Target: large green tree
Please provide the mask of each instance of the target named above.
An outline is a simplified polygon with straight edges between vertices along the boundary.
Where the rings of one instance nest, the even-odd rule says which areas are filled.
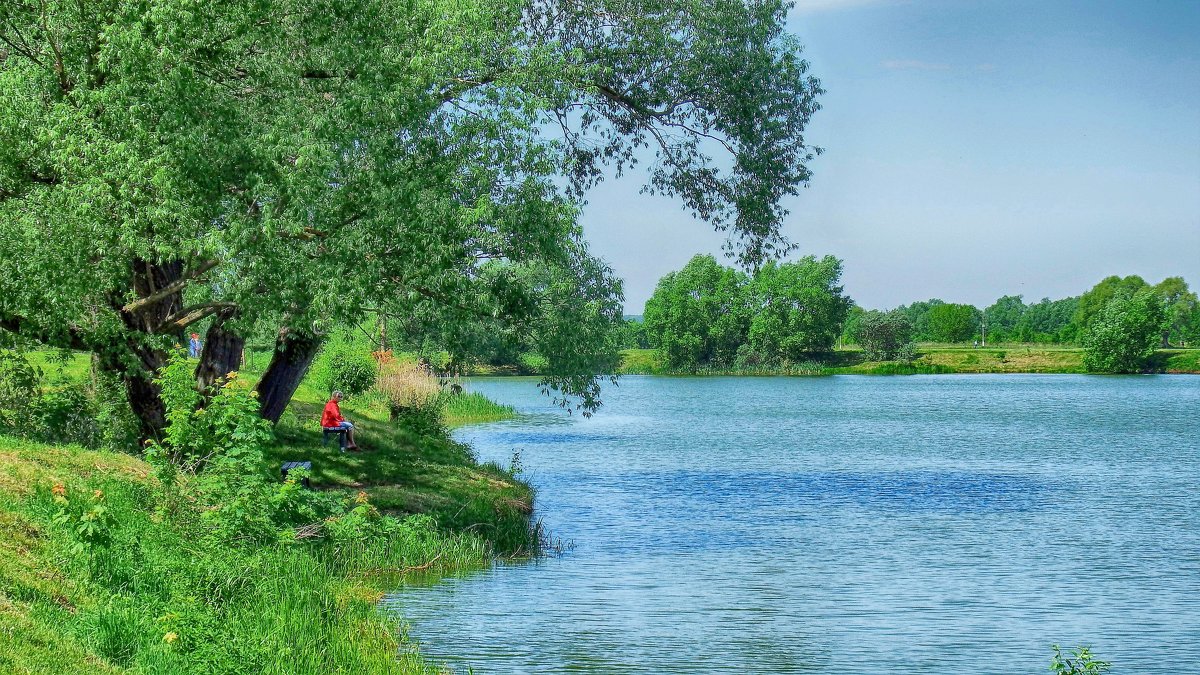
[[[1078,296],[1052,301],[1048,298],[1044,298],[1038,302],[1029,304],[1023,312],[1016,329],[1016,335],[1019,340],[1026,342],[1074,342],[1078,335],[1078,327],[1073,321],[1079,302]]]
[[[976,308],[970,305],[950,303],[945,303],[931,307],[928,313],[929,336],[934,341],[955,343],[968,341],[978,334],[980,313]]]
[[[1113,275],[1103,279],[1080,297],[1073,321],[1081,332],[1086,331],[1110,300],[1120,295],[1131,295],[1147,287],[1147,283],[1142,277],[1135,275],[1121,277]]]
[[[576,220],[584,192],[609,171],[621,172],[650,157],[647,188],[676,198],[701,219],[728,234],[730,251],[751,265],[791,247],[779,231],[783,199],[807,183],[814,150],[803,136],[820,91],[795,39],[782,30],[788,4],[782,1],[622,0],[342,0],[154,0],[10,0],[0,4],[0,266],[0,327],[27,342],[94,351],[102,367],[123,377],[146,436],[154,436],[166,421],[154,373],[163,363],[168,345],[196,326],[207,326],[207,344],[195,375],[203,387],[235,367],[244,337],[257,328],[276,335],[275,356],[258,386],[264,417],[278,419],[331,325],[357,322],[367,313],[437,315],[449,322],[485,317],[519,329],[559,312],[608,313],[595,323],[564,322],[546,347],[567,350],[570,368],[546,383],[596,405],[593,374],[611,359],[599,326],[620,321],[612,311],[620,290],[584,247]],[[558,281],[549,285],[522,271],[534,269]],[[490,260],[508,267],[485,272]]]
[[[751,315],[746,296],[747,277],[743,272],[721,265],[712,255],[696,255],[680,271],[668,273],[659,281],[653,294],[646,304],[644,317],[645,329],[650,345],[660,352],[668,365],[673,368],[691,368],[702,365],[728,365],[732,363],[739,346],[745,341]]]
[[[930,341],[934,339],[930,331],[929,320],[929,312],[935,307],[946,303],[939,299],[934,298],[927,301],[919,301],[898,307],[896,311],[903,313],[913,325],[913,336],[916,341]]]
[[[1161,347],[1168,348],[1173,340],[1180,341],[1186,340],[1189,326],[1194,322],[1194,315],[1200,312],[1200,303],[1195,292],[1190,291],[1187,282],[1181,277],[1169,277],[1153,287],[1154,292],[1163,300],[1165,317],[1161,339]]]
[[[1084,363],[1089,371],[1111,373],[1132,373],[1141,371],[1158,344],[1166,317],[1162,299],[1153,289],[1146,287],[1135,292],[1121,291],[1114,294],[1094,317],[1084,335]]]
[[[819,259],[807,256],[798,261],[782,263],[771,261],[757,271],[749,287],[750,302],[754,312],[750,324],[747,343],[757,352],[771,359],[799,359],[806,355],[829,351],[840,334],[852,303],[841,286],[842,262],[831,255]]]
[[[983,317],[986,325],[987,339],[996,342],[1013,339],[1017,333],[1017,328],[1026,309],[1022,296],[1003,296],[983,311]]]

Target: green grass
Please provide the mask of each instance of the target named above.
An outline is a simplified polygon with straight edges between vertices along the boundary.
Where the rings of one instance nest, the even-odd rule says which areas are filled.
[[[1177,373],[1200,374],[1200,349],[1189,349],[1185,350],[1161,350],[1155,355],[1164,360],[1162,367],[1167,373]]]
[[[343,411],[359,428],[362,453],[341,453],[335,441],[323,446],[318,422],[325,394],[304,382],[281,420],[263,470],[277,476],[280,462],[296,459],[313,462],[312,487],[347,503],[363,498],[381,512],[401,518],[414,514],[425,516],[380,538],[346,544],[320,539],[274,545],[235,547],[208,544],[187,522],[197,521],[198,513],[178,519],[164,516],[152,467],[132,455],[44,445],[0,436],[0,673],[93,673],[437,673],[403,637],[402,625],[378,606],[384,591],[405,583],[426,583],[443,575],[486,566],[496,554],[527,555],[536,550],[543,535],[531,521],[533,490],[500,465],[478,463],[470,448],[451,439],[440,423],[392,422],[379,396],[364,396],[344,402]],[[72,498],[88,499],[98,489],[114,519],[111,544],[98,551],[77,552],[70,530],[56,521],[51,486],[62,484]],[[33,355],[46,374],[48,385],[87,378],[88,358],[72,355],[59,370],[45,352]],[[473,395],[460,411],[463,416],[512,413]]]
[[[496,403],[478,392],[464,392],[446,398],[444,404],[444,419],[449,426],[459,426],[469,424],[498,421],[516,418],[515,409],[511,406]]]
[[[155,508],[157,485],[150,466],[127,455],[41,445],[0,437],[0,673],[329,673],[437,673],[420,658],[413,644],[403,641],[398,623],[377,606],[384,590],[404,581],[480,567],[489,560],[485,542],[474,534],[444,535],[415,523],[377,541],[335,545],[323,540],[239,548],[206,542],[186,517],[166,517]],[[71,528],[57,521],[52,486],[60,486],[68,499],[92,503],[101,498],[111,518],[108,542],[77,550]]]

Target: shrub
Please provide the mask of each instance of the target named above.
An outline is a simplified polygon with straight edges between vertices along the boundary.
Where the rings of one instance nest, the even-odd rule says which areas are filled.
[[[33,409],[42,394],[40,386],[43,371],[31,365],[23,355],[11,350],[0,350],[0,430],[25,435],[21,432],[28,430]]]
[[[911,361],[915,356],[915,346],[913,340],[913,325],[906,315],[899,311],[883,312],[872,310],[863,313],[858,319],[854,336],[856,340],[862,347],[868,361],[885,361],[894,360]]]
[[[30,419],[35,435],[49,442],[62,443],[75,443],[91,449],[100,446],[101,430],[94,413],[92,400],[81,386],[75,385],[47,392],[38,400],[31,411]]]
[[[190,492],[184,498],[201,506],[200,521],[206,534],[228,544],[244,543],[259,544],[294,537],[294,527],[316,523],[337,510],[334,498],[299,487],[299,475],[289,474],[289,481],[279,484],[263,475],[264,447],[274,439],[271,425],[260,416],[256,392],[232,373],[201,407],[202,395],[195,390],[191,366],[182,350],[173,355],[158,377],[168,421],[162,443],[149,446],[148,459],[158,467],[166,511],[176,511],[178,496],[175,473],[185,473]]]
[[[324,392],[339,390],[348,396],[361,394],[369,390],[375,383],[378,365],[373,357],[369,347],[344,338],[334,338],[325,346],[312,368],[311,378],[313,383]]]

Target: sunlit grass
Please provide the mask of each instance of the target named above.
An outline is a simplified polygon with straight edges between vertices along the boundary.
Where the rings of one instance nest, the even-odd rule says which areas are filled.
[[[444,417],[448,425],[453,426],[504,420],[516,417],[516,411],[512,406],[496,403],[479,392],[464,392],[447,396],[444,401]]]

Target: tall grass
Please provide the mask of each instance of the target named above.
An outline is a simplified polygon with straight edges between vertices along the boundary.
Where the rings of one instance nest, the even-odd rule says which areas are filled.
[[[415,363],[393,359],[381,363],[379,373],[376,380],[375,389],[384,395],[393,411],[408,409],[423,409],[437,404],[442,392],[442,388],[437,378],[433,376],[428,367]]]
[[[370,538],[340,540],[334,536],[287,538],[265,546],[232,546],[207,535],[203,515],[185,510],[170,514],[161,513],[149,467],[133,459],[120,460],[130,471],[118,474],[104,468],[112,455],[22,445],[8,448],[0,462],[0,482],[23,486],[0,497],[0,539],[23,542],[20,547],[0,545],[0,622],[17,630],[0,630],[0,672],[110,672],[104,664],[141,673],[181,674],[196,673],[435,673],[402,638],[399,621],[378,606],[384,590],[406,580],[482,567],[490,560],[490,546],[473,533],[445,534],[425,516],[411,517]],[[57,517],[62,499],[97,500],[100,493],[107,511],[108,535],[81,547],[78,532]],[[90,472],[75,472],[81,462],[95,464]]]
[[[516,418],[516,410],[511,406],[494,402],[479,392],[464,392],[445,396],[443,409],[445,422],[450,426],[497,421]]]

